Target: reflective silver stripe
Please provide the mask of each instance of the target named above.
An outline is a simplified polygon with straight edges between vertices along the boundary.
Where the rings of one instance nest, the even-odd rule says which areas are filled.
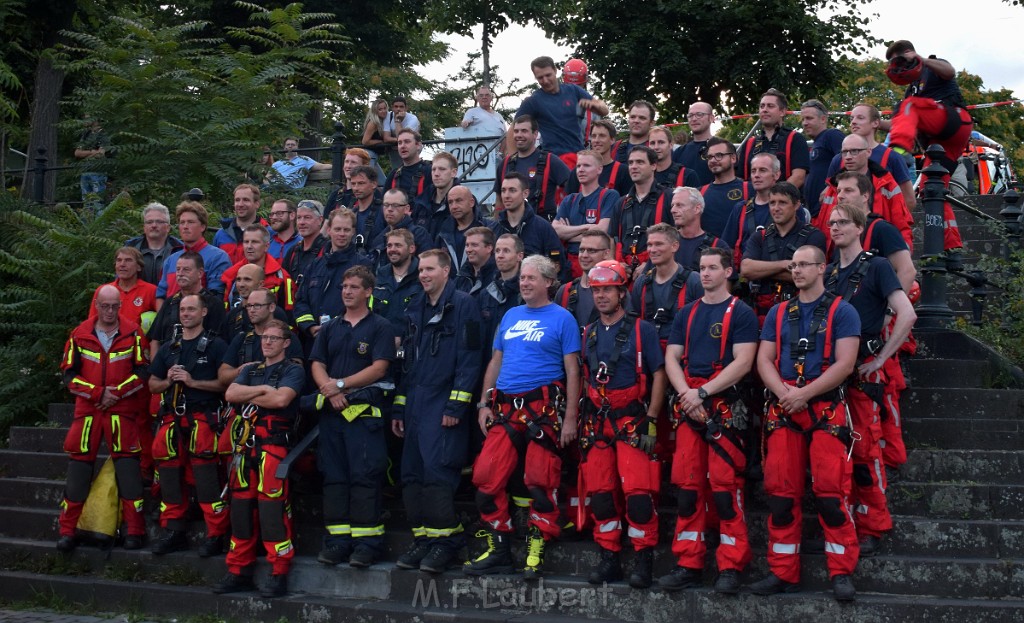
[[[886,401],[889,413],[892,418],[894,426],[901,429],[900,414],[899,406],[894,402],[892,394],[886,394]]]
[[[612,521],[606,522],[597,526],[599,533],[608,533],[617,530],[621,530],[621,522],[617,521]]]
[[[627,533],[628,537],[633,538],[642,538],[646,536],[646,533],[642,530],[639,529],[632,526],[629,526]]]
[[[886,190],[885,188],[881,188],[880,191],[883,196],[888,199],[891,199],[898,194],[902,194],[902,190],[899,186],[895,186],[891,191]]]
[[[883,495],[886,493],[886,488],[883,483],[885,482],[882,472],[881,462],[877,459],[875,459],[874,464],[874,468],[876,480],[879,489]]]
[[[780,554],[794,555],[799,553],[800,546],[799,544],[779,543],[772,543],[772,549],[773,553]]]
[[[701,532],[691,531],[681,531],[676,538],[677,541],[698,541],[703,540],[703,535]]]
[[[825,541],[825,552],[830,554],[845,555],[845,546],[839,544]]]
[[[737,544],[735,538],[727,534],[722,533],[720,536],[720,545],[727,545],[734,546]]]
[[[855,510],[859,514],[865,515],[868,514],[869,510],[867,506],[862,504],[857,506]]]

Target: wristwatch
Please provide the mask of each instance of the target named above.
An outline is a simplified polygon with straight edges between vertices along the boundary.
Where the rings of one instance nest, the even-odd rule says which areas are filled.
[[[476,404],[476,407],[478,410],[484,408],[488,408],[491,406],[489,401],[481,401]]]
[[[340,379],[336,381],[336,385],[339,390],[343,390],[345,386],[345,383],[343,379]]]
[[[698,397],[702,400],[704,400],[708,399],[709,395],[707,391],[706,391],[704,387],[700,387],[699,389],[698,387]]]

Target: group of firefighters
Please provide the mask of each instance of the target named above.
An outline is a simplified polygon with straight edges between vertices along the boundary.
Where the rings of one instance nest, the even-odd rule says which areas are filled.
[[[263,596],[284,596],[294,551],[289,487],[307,441],[316,438],[326,532],[318,561],[366,568],[386,554],[382,494],[390,461],[396,462],[413,545],[395,561],[399,568],[441,573],[460,560],[466,530],[454,498],[469,470],[486,548],[463,565],[466,575],[509,573],[518,566],[529,581],[542,574],[547,544],[570,532],[591,531],[601,560],[588,579],[597,584],[624,579],[621,549],[633,547],[630,587],[650,588],[661,506],[674,496],[676,517],[671,546],[677,565],[655,583],[668,592],[702,585],[708,545],[715,549],[717,593],[735,594],[751,557],[745,502],[749,477],[762,473],[768,509],[768,576],[749,586],[761,595],[799,590],[807,469],[835,599],[854,600],[853,573],[859,557],[875,554],[893,524],[886,503],[887,470],[906,461],[899,424],[900,352],[911,351],[913,265],[899,219],[874,209],[884,198],[870,175],[847,169],[831,179],[820,211],[809,220],[796,185],[778,178],[795,163],[769,140],[744,151],[756,196],[738,201],[732,216],[736,241],[701,231],[704,190],[682,184],[656,185],[644,173],[656,150],[637,145],[626,154],[633,191],[607,209],[596,183],[601,164],[592,151],[573,153],[579,192],[566,194],[549,224],[529,207],[533,180],[547,184],[547,173],[504,171],[500,182],[502,215],[487,228],[450,196],[454,242],[414,254],[414,236],[397,220],[387,219],[385,256],[372,262],[355,246],[361,220],[375,218],[340,206],[303,234],[321,241],[304,266],[286,254],[300,284],[294,311],[287,272],[250,256],[249,234],[266,239],[257,225],[244,229],[245,250],[223,295],[208,289],[213,248],[200,239],[208,218],[201,205],[185,202],[175,211],[186,245],[163,266],[175,279],[148,334],[124,307],[145,297],[125,288],[133,260],[142,274],[142,254],[117,252],[118,280],[97,289],[90,317],[71,333],[62,363],[65,382],[78,401],[65,448],[70,457],[57,549],[71,552],[102,439],[113,458],[129,550],[144,544],[143,481],[151,477],[164,531],[152,546],[157,556],[188,548],[186,525],[193,500],[206,522],[200,556],[226,554],[228,573],[214,592],[252,591],[256,548],[262,542],[272,569]],[[959,111],[928,90],[953,81],[943,60],[920,58],[907,41],[890,46],[890,78],[912,87],[892,123],[893,148],[907,149],[918,131],[945,146]],[[513,560],[514,505],[526,509],[526,559]],[[712,138],[703,157],[710,163],[735,164],[737,147]],[[415,189],[397,189],[388,182],[383,209],[407,208]],[[768,225],[748,229],[742,220],[761,202],[768,206]],[[851,164],[870,147],[843,140],[843,160]],[[566,247],[542,250],[546,225]],[[534,67],[542,93],[549,90],[546,62]],[[307,213],[322,219],[321,204],[305,201]],[[404,297],[396,293],[406,279],[419,286]],[[630,240],[614,234],[628,220]]]

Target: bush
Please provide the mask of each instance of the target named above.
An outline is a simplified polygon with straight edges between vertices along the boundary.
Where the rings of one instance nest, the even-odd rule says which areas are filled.
[[[85,318],[92,295],[97,286],[111,280],[114,253],[124,240],[134,234],[133,226],[138,220],[137,211],[127,195],[121,195],[98,214],[75,211],[65,205],[43,207],[7,197],[0,197],[0,297],[0,438],[5,439],[10,426],[29,424],[44,419],[47,403],[68,400],[68,395],[60,381],[59,362],[69,331]]]

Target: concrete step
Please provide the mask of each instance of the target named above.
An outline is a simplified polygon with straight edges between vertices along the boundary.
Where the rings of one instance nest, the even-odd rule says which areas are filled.
[[[1024,613],[1024,605],[1012,583],[1014,573],[1020,573],[1019,562],[950,559],[904,583],[908,587],[919,586],[923,593],[915,595],[894,594],[885,578],[907,574],[913,559],[881,558],[862,562],[854,580],[860,592],[857,603],[840,606],[831,599],[822,557],[805,556],[802,592],[768,599],[744,593],[733,599],[712,595],[707,587],[675,594],[630,589],[622,583],[597,588],[578,579],[557,575],[546,576],[540,584],[527,584],[514,575],[471,580],[454,571],[435,577],[378,564],[366,570],[326,567],[299,556],[290,575],[291,596],[269,602],[250,594],[215,597],[205,587],[223,572],[223,561],[174,554],[158,559],[144,553],[113,550],[108,553],[80,547],[69,559],[82,577],[49,576],[20,569],[59,568],[50,561],[59,557],[32,543],[1,540],[0,545],[9,570],[0,573],[0,596],[50,589],[69,600],[102,603],[109,608],[132,596],[152,614],[182,614],[181,603],[189,603],[188,611],[220,616],[227,612],[248,621],[305,620],[408,620],[405,609],[391,610],[388,618],[361,618],[359,608],[346,615],[316,608],[313,604],[342,603],[349,607],[373,599],[378,607],[416,608],[422,620],[546,620],[537,614],[632,621],[677,621],[684,608],[692,621],[762,621],[810,614],[812,620],[860,621],[869,620],[930,621],[934,620],[1009,621]],[[149,581],[158,574],[172,575],[194,586],[170,586]],[[307,616],[288,615],[287,607],[304,606]],[[971,597],[951,598],[956,585]],[[256,580],[266,577],[266,564],[259,563]],[[762,576],[759,568],[743,579],[748,582]],[[122,582],[111,579],[128,575],[134,581]],[[943,597],[923,597],[929,592],[941,592]]]
[[[997,519],[1024,520],[1024,485],[993,485],[966,483],[935,483],[901,482],[888,488],[887,495],[891,512],[906,515],[926,516],[933,518],[968,519]]]
[[[964,418],[959,420],[942,418],[914,418],[904,417],[903,422],[904,437],[908,447],[938,449],[972,449],[1017,451],[1024,448],[1024,420],[1002,419],[980,419]]]
[[[926,359],[914,358],[907,361],[908,385],[917,388],[972,388],[987,387],[992,384],[992,372],[988,361],[941,359]]]
[[[1024,481],[1024,452],[1017,451],[977,450],[937,450],[917,448],[908,450],[908,462],[900,468],[900,479],[908,481],[929,482],[970,481],[984,483],[1017,484]]]
[[[64,441],[68,431],[68,428],[50,427],[12,426],[10,430],[10,436],[9,449],[14,450],[33,452],[60,452],[63,448]]]
[[[893,556],[952,556],[1024,559],[1024,522],[1004,519],[936,519],[898,514],[893,516],[894,529],[883,541],[881,553]],[[32,508],[20,506],[0,506],[0,514],[5,520],[0,526],[0,536],[18,539],[33,539],[52,543],[58,536],[57,518],[59,513],[58,507]],[[558,553],[548,561],[553,571],[564,574],[588,572],[595,546],[589,533],[584,533],[578,540],[560,542]],[[313,557],[320,551],[324,531],[322,523],[298,512],[294,516],[294,543],[297,554]],[[661,508],[660,512],[660,543],[657,552],[660,567],[666,570],[675,564],[668,547],[674,535],[675,515],[673,508]],[[412,545],[412,536],[408,529],[394,525],[395,521],[385,521],[387,528],[384,560],[394,560]],[[763,551],[767,546],[767,513],[764,509],[747,510],[749,536],[752,546]],[[804,538],[809,539],[822,537],[816,514],[808,510],[804,515]],[[188,532],[195,548],[202,539],[205,529],[200,520],[192,521]],[[147,524],[150,542],[161,533],[153,514]],[[468,541],[473,544],[476,520],[466,519]],[[515,538],[515,550],[524,556],[524,538]]]
[[[30,477],[50,479],[63,479],[66,474],[69,459],[67,454],[60,452],[37,452],[10,450],[0,450],[0,476],[9,477]],[[106,460],[106,456],[101,456],[96,462],[99,466]]]
[[[56,508],[63,499],[65,480],[23,477],[21,478],[0,478],[0,505],[36,508]]]
[[[978,419],[1001,420],[1024,420],[1024,390],[964,388],[946,389],[940,387],[926,388],[918,385],[918,376],[915,372],[914,387],[909,387],[901,396],[902,415],[904,419],[922,418],[937,419],[944,419],[952,422]],[[915,366],[922,361],[912,361]]]
[[[980,389],[986,389],[992,385],[993,379],[992,365],[988,361],[980,360],[946,359],[934,359],[912,358],[907,363],[906,369],[908,378],[908,385],[920,388],[965,389],[969,388]]]

